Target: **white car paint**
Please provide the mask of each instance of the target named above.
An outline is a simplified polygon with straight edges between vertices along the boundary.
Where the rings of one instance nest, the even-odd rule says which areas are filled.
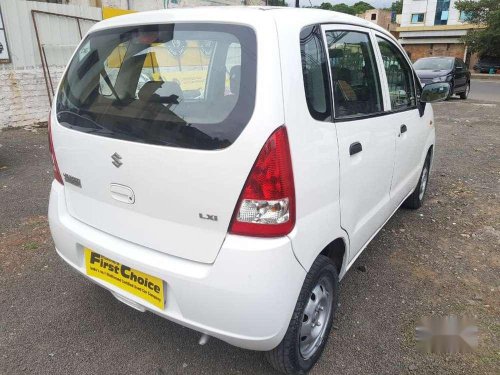
[[[369,32],[372,42],[377,34],[396,43],[395,39],[383,29],[365,20],[330,11],[248,7],[211,7],[147,12],[113,18],[96,24],[88,33],[128,25],[194,22],[231,23],[251,26],[257,37],[257,87],[255,107],[250,121],[233,145],[222,150],[208,151],[149,145],[86,134],[63,127],[57,122],[55,102],[51,116],[53,144],[61,173],[68,173],[81,179],[82,188],[53,181],[50,198],[49,221],[57,253],[75,269],[85,275],[83,247],[89,247],[107,257],[162,279],[166,284],[167,304],[163,310],[100,280],[92,280],[109,290],[122,301],[139,310],[148,310],[183,325],[244,348],[269,351],[281,341],[286,331],[305,276],[318,254],[334,240],[341,239],[346,247],[340,277],[344,275],[360,253],[415,187],[428,150],[435,142],[432,107],[428,104],[421,118],[416,110],[390,114],[390,102],[384,69],[380,65],[380,53],[375,49],[385,108],[388,115],[347,122],[316,121],[310,116],[305,99],[299,43],[300,30],[305,26],[320,24],[326,29],[351,29]],[[296,225],[288,235],[280,238],[258,238],[228,234],[228,228],[243,185],[263,145],[274,130],[282,124],[286,126],[290,144],[296,196]],[[108,183],[119,183],[133,187],[136,202],[132,205],[111,199],[108,190],[101,188]],[[347,150],[354,140],[363,143],[363,152],[352,157]],[[110,157],[115,151],[123,156],[124,165],[118,169],[113,166]],[[200,220],[199,213],[216,214],[218,222]],[[400,138],[398,129],[403,122],[409,131]]]

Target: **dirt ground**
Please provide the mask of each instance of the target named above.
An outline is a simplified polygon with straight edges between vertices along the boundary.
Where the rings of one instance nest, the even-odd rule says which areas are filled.
[[[500,104],[456,99],[435,105],[437,136],[435,160],[426,203],[419,211],[399,210],[360,257],[341,283],[340,307],[327,347],[313,374],[500,374],[500,189]],[[3,131],[0,137],[0,374],[38,373],[67,374],[109,373],[188,374],[274,374],[260,353],[237,349],[213,338],[202,348],[197,343],[199,334],[150,314],[137,312],[114,299],[110,294],[74,273],[55,253],[48,228],[46,215],[52,170],[48,153],[46,129]],[[450,314],[474,316],[479,329],[479,347],[474,353],[457,355],[422,354],[417,349],[414,337],[416,324],[424,316],[445,316]]]

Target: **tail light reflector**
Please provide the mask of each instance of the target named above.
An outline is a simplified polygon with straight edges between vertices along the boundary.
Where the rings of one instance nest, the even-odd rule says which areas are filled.
[[[277,237],[286,235],[291,232],[295,224],[295,199],[294,182],[289,143],[286,128],[282,125],[268,139],[259,154],[253,166],[244,186],[234,213],[230,227],[229,232],[233,234],[262,237]]]

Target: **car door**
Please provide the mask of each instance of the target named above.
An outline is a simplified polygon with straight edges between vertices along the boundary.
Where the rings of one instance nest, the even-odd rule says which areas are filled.
[[[413,69],[407,57],[398,45],[388,37],[380,33],[375,33],[378,57],[384,69],[381,73],[383,83],[387,86],[389,94],[389,111],[385,118],[395,138],[395,156],[394,171],[390,190],[393,209],[397,208],[414,188],[419,178],[421,153],[426,139],[427,129],[423,124],[418,110]]]
[[[456,92],[460,92],[464,91],[466,86],[467,80],[467,72],[465,68],[465,64],[459,59],[455,57],[454,64],[454,91]]]
[[[348,234],[350,243],[350,261],[354,258],[388,218],[391,212],[390,205],[390,190],[395,154],[395,135],[393,126],[384,115],[384,97],[378,70],[371,31],[365,28],[345,25],[323,25],[325,41],[328,48],[328,56],[334,105],[334,119],[337,132],[340,174],[339,189],[341,216],[341,224]]]

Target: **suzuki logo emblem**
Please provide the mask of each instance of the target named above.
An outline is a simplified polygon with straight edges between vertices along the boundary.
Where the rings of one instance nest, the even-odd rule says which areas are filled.
[[[112,162],[113,165],[118,168],[124,163],[122,162],[121,161],[122,157],[117,153],[115,152],[111,157],[113,161]]]

